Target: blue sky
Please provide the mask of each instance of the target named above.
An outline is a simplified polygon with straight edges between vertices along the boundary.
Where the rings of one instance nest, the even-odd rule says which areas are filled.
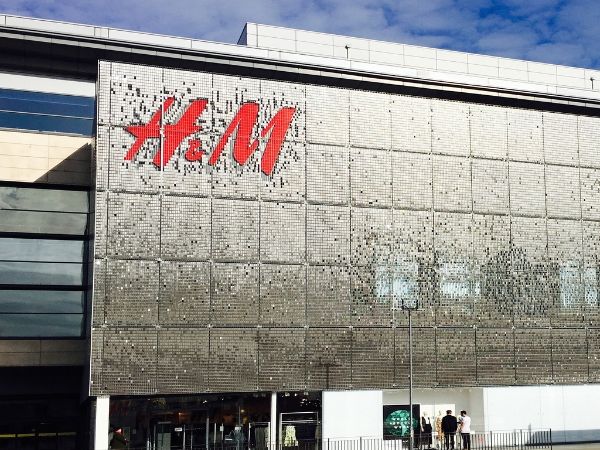
[[[584,67],[600,68],[600,0],[218,0],[0,0],[0,13],[23,15],[190,37],[235,43],[246,21],[406,43]]]

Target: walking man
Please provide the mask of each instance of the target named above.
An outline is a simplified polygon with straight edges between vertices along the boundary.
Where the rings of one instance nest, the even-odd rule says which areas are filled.
[[[460,411],[461,416],[459,420],[461,425],[460,426],[460,431],[462,439],[463,450],[471,450],[470,428],[471,422],[471,418],[467,414],[465,410]]]
[[[442,431],[444,434],[445,450],[455,450],[455,434],[457,430],[458,425],[457,418],[452,415],[452,410],[447,410],[446,415],[442,420]]]

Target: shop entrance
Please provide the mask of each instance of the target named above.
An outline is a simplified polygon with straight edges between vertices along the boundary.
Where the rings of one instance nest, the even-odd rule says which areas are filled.
[[[317,392],[285,392],[278,394],[278,419],[277,442],[281,449],[316,450],[320,448],[321,438],[321,393]]]
[[[270,393],[252,393],[250,394],[209,394],[193,396],[111,398],[110,423],[112,428],[121,429],[127,448],[149,450],[205,450],[209,449],[232,450],[264,449],[268,441],[268,432],[270,413]]]
[[[177,424],[162,421],[154,424],[153,441],[150,446],[154,450],[190,450],[207,447],[206,443],[209,438],[208,429],[205,423],[199,423]]]

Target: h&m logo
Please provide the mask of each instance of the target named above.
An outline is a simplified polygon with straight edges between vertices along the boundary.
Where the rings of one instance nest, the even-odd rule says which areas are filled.
[[[238,111],[217,143],[208,160],[208,165],[215,165],[225,146],[234,133],[233,157],[238,164],[243,165],[258,147],[259,139],[252,140],[252,132],[258,121],[258,116],[260,105],[256,102],[249,102],[241,105]],[[176,150],[185,139],[201,130],[201,126],[196,124],[197,120],[205,109],[208,103],[208,99],[197,99],[190,104],[181,117],[176,123],[163,125],[162,155],[159,150],[154,156],[153,163],[159,168],[165,166],[173,156]],[[283,107],[275,114],[260,133],[260,138],[268,138],[261,159],[261,171],[269,176],[274,168],[284,140],[296,110],[294,107]],[[161,138],[161,119],[172,106],[175,101],[175,97],[169,97],[153,115],[148,123],[144,125],[130,125],[125,129],[137,139],[126,154],[124,159],[130,161],[134,159],[147,139]],[[183,155],[187,161],[199,161],[205,153],[199,140],[194,140],[189,141],[189,146]]]

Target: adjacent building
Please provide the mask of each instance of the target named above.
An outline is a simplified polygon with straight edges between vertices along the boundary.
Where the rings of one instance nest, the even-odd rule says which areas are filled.
[[[599,439],[593,406],[599,398],[600,135],[600,93],[594,83],[600,72],[247,23],[237,45],[0,15],[0,153],[0,438],[12,445],[107,449],[113,429],[121,429],[132,448],[172,449],[233,444],[255,449],[354,438],[398,438],[390,415],[408,404],[408,314],[411,309],[416,413],[437,416],[439,411],[468,409],[476,431],[552,428],[555,442]]]

